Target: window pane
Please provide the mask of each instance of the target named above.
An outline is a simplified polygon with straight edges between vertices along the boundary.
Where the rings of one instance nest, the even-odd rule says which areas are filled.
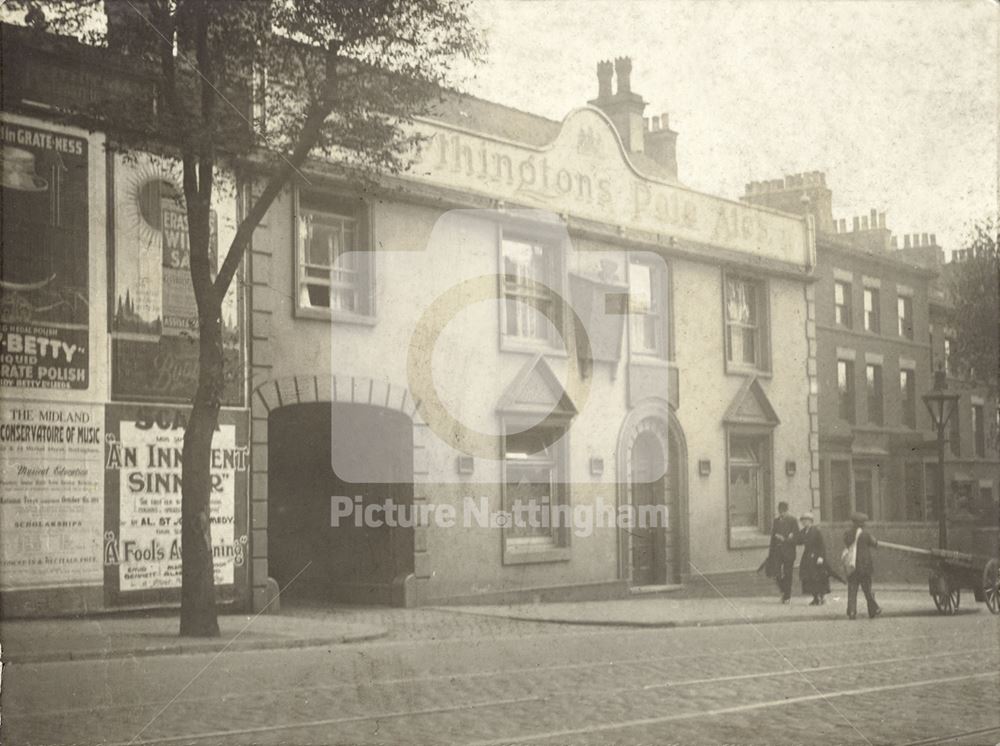
[[[833,521],[844,521],[848,520],[851,510],[850,483],[850,467],[847,461],[831,461],[831,482],[832,516]]]
[[[853,423],[855,419],[854,372],[853,362],[841,360],[838,364],[838,409],[839,417],[848,422]]]
[[[882,369],[880,365],[866,365],[866,372],[868,421],[870,424],[883,425],[883,402],[882,379]]]
[[[557,283],[554,249],[539,244],[504,238],[502,249],[505,294],[506,298],[504,331],[508,335],[543,340],[551,339],[550,326],[545,317],[546,311],[552,315],[557,328],[559,324],[549,286]]]
[[[730,436],[729,461],[729,498],[730,526],[735,527],[748,527],[759,528],[762,522],[765,500],[766,481],[765,477],[767,466],[764,457],[766,446],[764,439],[755,437]]]
[[[900,393],[902,405],[902,424],[910,428],[916,428],[916,415],[915,396],[914,373],[912,370],[904,369],[900,371]]]

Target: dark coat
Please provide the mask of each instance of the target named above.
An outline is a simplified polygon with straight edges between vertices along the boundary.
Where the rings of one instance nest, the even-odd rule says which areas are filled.
[[[855,573],[870,576],[874,573],[873,550],[878,544],[877,540],[866,529],[862,529],[858,542]],[[845,532],[844,541],[846,547],[850,547],[854,541],[855,535],[857,532],[857,527],[852,527]]]
[[[826,555],[825,544],[822,533],[813,525],[799,532],[798,542],[804,545],[804,549],[800,564],[800,577],[803,593],[811,595],[820,594],[826,594],[830,592],[829,576],[829,561]]]
[[[771,553],[784,561],[794,561],[797,552],[796,543],[799,531],[798,522],[791,515],[779,516],[773,522],[771,536]]]

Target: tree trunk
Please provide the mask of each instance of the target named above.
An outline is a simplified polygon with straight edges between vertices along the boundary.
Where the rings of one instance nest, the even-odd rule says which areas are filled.
[[[211,452],[212,440],[217,427],[224,380],[220,297],[206,304],[213,307],[202,310],[199,321],[199,382],[193,406],[184,437],[182,487],[182,592],[180,630],[181,636],[214,637],[219,636],[215,599],[210,513],[211,485]]]

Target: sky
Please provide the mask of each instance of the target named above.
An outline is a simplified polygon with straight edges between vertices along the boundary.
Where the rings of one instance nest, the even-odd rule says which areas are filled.
[[[887,212],[887,225],[895,234],[934,233],[946,251],[959,248],[971,222],[998,212],[998,4],[993,0],[861,0],[474,0],[474,15],[490,45],[484,63],[471,70],[459,69],[461,88],[475,95],[558,120],[597,95],[597,61],[627,55],[633,59],[632,88],[647,100],[646,116],[667,112],[678,137],[679,180],[695,189],[727,197],[740,197],[747,182],[814,170],[824,171],[833,195],[835,219],[868,214],[872,208]]]

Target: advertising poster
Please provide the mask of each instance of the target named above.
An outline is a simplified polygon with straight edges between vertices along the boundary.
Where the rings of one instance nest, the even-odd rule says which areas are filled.
[[[106,587],[116,596],[146,592],[155,593],[180,588],[182,568],[181,521],[183,442],[188,409],[131,405],[109,405],[107,409],[107,433],[104,456],[106,490],[104,563]],[[211,526],[216,586],[233,586],[237,581],[237,572],[246,565],[248,553],[246,497],[249,454],[245,413],[223,411],[212,443]]]
[[[0,401],[0,590],[5,591],[89,585],[100,585],[103,581],[102,558],[102,537],[104,520],[103,437],[103,406]]]
[[[0,122],[0,145],[2,149],[2,180],[0,184],[0,243],[4,254],[0,267],[0,386],[21,388],[86,390],[89,386],[88,191],[88,144],[84,138],[8,122]]]
[[[190,253],[187,218],[182,196],[180,166],[170,161],[145,154],[128,159],[118,156],[114,162],[114,286],[112,316],[112,396],[136,400],[189,402],[197,386],[198,356],[197,308],[190,273]],[[242,343],[237,279],[231,286],[223,303],[223,337],[226,378],[224,403],[242,405]],[[211,211],[210,263],[218,267],[220,239],[226,247],[234,232],[235,215],[232,209]]]

